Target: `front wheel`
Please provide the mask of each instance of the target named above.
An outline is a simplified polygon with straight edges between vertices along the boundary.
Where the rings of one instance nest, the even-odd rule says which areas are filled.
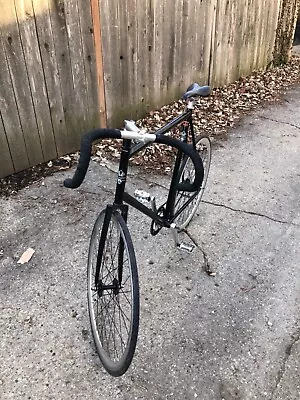
[[[210,140],[207,136],[201,135],[195,139],[196,144],[196,148],[201,158],[203,165],[204,171],[204,175],[201,187],[197,194],[191,202],[179,213],[174,222],[176,223],[178,229],[182,230],[186,228],[192,219],[198,207],[202,197],[206,184],[210,167],[211,157],[211,144]],[[179,172],[180,175],[179,182],[193,181],[195,176],[195,171],[194,166],[192,162],[189,158],[185,157],[182,162]],[[174,209],[174,214],[175,216],[194,193],[191,192],[177,191]]]
[[[137,341],[139,321],[139,296],[138,275],[135,254],[131,238],[126,223],[118,211],[111,211],[107,208],[101,212],[94,226],[90,242],[87,271],[87,282],[88,306],[92,332],[97,351],[104,368],[113,376],[119,376],[125,373],[132,361]]]

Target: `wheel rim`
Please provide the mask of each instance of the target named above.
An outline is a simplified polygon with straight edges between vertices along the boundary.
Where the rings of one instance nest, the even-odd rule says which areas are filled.
[[[97,285],[95,285],[96,262],[102,226],[104,218],[104,213],[99,218],[94,228],[88,262],[88,296],[91,325],[94,338],[98,353],[103,364],[107,370],[111,373],[118,370],[124,363],[132,346],[135,346],[137,331],[133,334],[133,325],[134,315],[137,311],[134,306],[134,300],[132,276],[132,271],[130,267],[130,262],[129,251],[125,240],[123,231],[115,216],[113,214],[108,228],[107,237],[104,246],[100,269],[99,280]],[[123,267],[122,280],[120,284],[120,277],[118,266],[120,262]],[[123,246],[125,251],[120,251]],[[123,252],[123,261],[121,255]],[[134,343],[132,344],[134,334]]]
[[[179,229],[184,229],[188,225],[196,211],[202,197],[206,184],[208,176],[210,166],[211,156],[211,148],[209,139],[207,137],[203,137],[198,140],[196,144],[196,148],[202,160],[204,171],[204,175],[201,187],[197,195],[189,204],[178,216],[175,221]],[[195,175],[195,171],[194,166],[191,160],[187,159],[184,164],[180,178],[180,182],[188,181],[191,182],[194,180]],[[178,192],[177,195],[175,205],[175,213],[184,205],[193,194],[192,192]]]

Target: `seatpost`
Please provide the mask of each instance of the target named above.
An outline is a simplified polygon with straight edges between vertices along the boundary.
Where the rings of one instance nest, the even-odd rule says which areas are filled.
[[[118,173],[117,182],[116,188],[115,199],[114,203],[118,205],[123,204],[123,196],[125,188],[128,168],[129,158],[131,146],[131,139],[123,139],[123,141],[121,153]]]
[[[187,110],[193,110],[194,108],[195,99],[192,97],[188,99],[187,100]]]

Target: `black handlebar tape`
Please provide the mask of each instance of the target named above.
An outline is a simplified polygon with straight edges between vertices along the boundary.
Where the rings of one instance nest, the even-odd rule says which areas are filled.
[[[91,155],[92,143],[97,140],[106,138],[119,139],[121,138],[121,131],[114,129],[96,129],[85,134],[82,138],[81,143],[80,156],[76,171],[73,177],[69,178],[64,181],[64,186],[68,188],[78,188],[84,180],[89,164]]]
[[[195,177],[194,182],[190,183],[178,183],[177,190],[181,191],[192,192],[200,190],[204,175],[204,170],[202,161],[199,155],[195,149],[191,145],[175,139],[171,137],[160,134],[157,134],[155,142],[158,143],[169,145],[176,148],[180,150],[184,153],[189,157],[190,157],[194,165],[195,171]]]

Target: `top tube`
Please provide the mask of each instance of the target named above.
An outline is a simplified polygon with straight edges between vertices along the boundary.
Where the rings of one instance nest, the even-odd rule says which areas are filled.
[[[192,110],[189,109],[165,125],[154,132],[152,132],[156,135],[162,134],[163,135],[173,128],[175,126],[186,119],[191,117]],[[133,146],[132,147],[130,153],[130,157],[134,156],[134,155],[149,144],[150,143],[138,143]]]

